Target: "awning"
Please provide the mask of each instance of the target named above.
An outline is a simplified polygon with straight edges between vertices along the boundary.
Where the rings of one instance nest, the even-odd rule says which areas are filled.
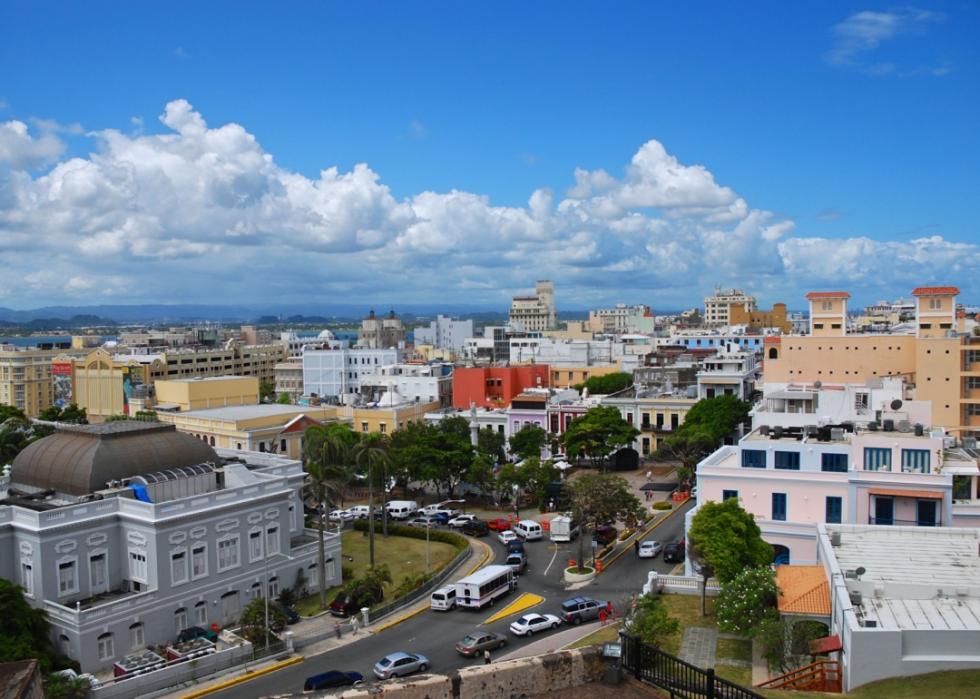
[[[839,635],[833,635],[826,637],[817,639],[810,641],[809,646],[810,653],[815,655],[836,652],[842,650],[843,646]]]
[[[869,490],[869,494],[874,495],[901,497],[907,497],[923,499],[933,499],[942,500],[944,496],[943,492],[918,490],[908,490],[888,488],[873,488]]]
[[[950,461],[946,461],[942,471],[944,474],[959,475],[964,475],[968,476],[980,474],[980,466],[976,463],[963,464],[957,463],[952,466]]]
[[[800,400],[815,400],[816,394],[811,391],[774,391],[763,396],[766,399]]]

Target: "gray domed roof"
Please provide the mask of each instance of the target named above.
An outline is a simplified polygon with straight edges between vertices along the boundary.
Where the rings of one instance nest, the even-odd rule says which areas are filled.
[[[105,488],[108,482],[175,467],[188,466],[209,462],[217,464],[222,461],[208,444],[189,435],[177,432],[174,425],[133,421],[119,421],[95,425],[59,425],[55,433],[28,446],[13,460],[11,482],[78,496],[85,495]]]

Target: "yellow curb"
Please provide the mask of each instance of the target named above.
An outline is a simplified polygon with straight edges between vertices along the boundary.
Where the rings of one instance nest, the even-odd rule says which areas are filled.
[[[532,593],[524,593],[498,612],[486,619],[482,624],[485,625],[495,622],[507,617],[521,612],[543,602],[545,598]]]
[[[371,633],[376,634],[398,625],[429,609],[429,604],[425,605],[400,617],[371,630]],[[466,574],[468,575],[473,573],[485,563],[489,557],[492,551],[489,546],[481,542],[477,542],[485,548],[482,560]]]
[[[270,666],[257,670],[248,672],[244,675],[227,680],[218,683],[181,696],[181,699],[195,699],[250,681],[254,679],[292,665],[297,664],[305,660],[304,656],[296,656]]]
[[[641,534],[637,536],[637,539],[641,539],[649,535],[655,529],[677,512],[689,501],[687,499],[669,512],[663,517],[658,519],[654,524]],[[602,571],[596,575],[598,575],[605,572],[610,566],[630,550],[630,547],[623,547],[608,563],[604,563]]]

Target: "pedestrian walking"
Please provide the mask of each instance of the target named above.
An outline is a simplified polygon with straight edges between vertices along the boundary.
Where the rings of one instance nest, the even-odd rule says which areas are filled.
[[[634,540],[634,551],[637,557],[639,553],[640,543],[638,539]]]
[[[487,665],[491,664],[491,654],[489,649],[484,650],[484,661],[485,665]]]
[[[646,473],[646,477],[647,481],[650,481],[652,478],[652,472],[651,470],[647,470]]]
[[[342,636],[342,630],[339,621],[335,622],[335,634],[337,639],[340,639]]]
[[[356,615],[351,617],[352,634],[356,635],[358,633],[359,623]]]

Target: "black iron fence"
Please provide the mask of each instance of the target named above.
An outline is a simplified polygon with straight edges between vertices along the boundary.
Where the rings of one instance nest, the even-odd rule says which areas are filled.
[[[713,669],[702,669],[641,641],[639,637],[621,634],[621,664],[623,669],[633,674],[636,679],[646,682],[668,692],[672,698],[689,699],[764,699],[761,695],[751,690],[716,676]]]

